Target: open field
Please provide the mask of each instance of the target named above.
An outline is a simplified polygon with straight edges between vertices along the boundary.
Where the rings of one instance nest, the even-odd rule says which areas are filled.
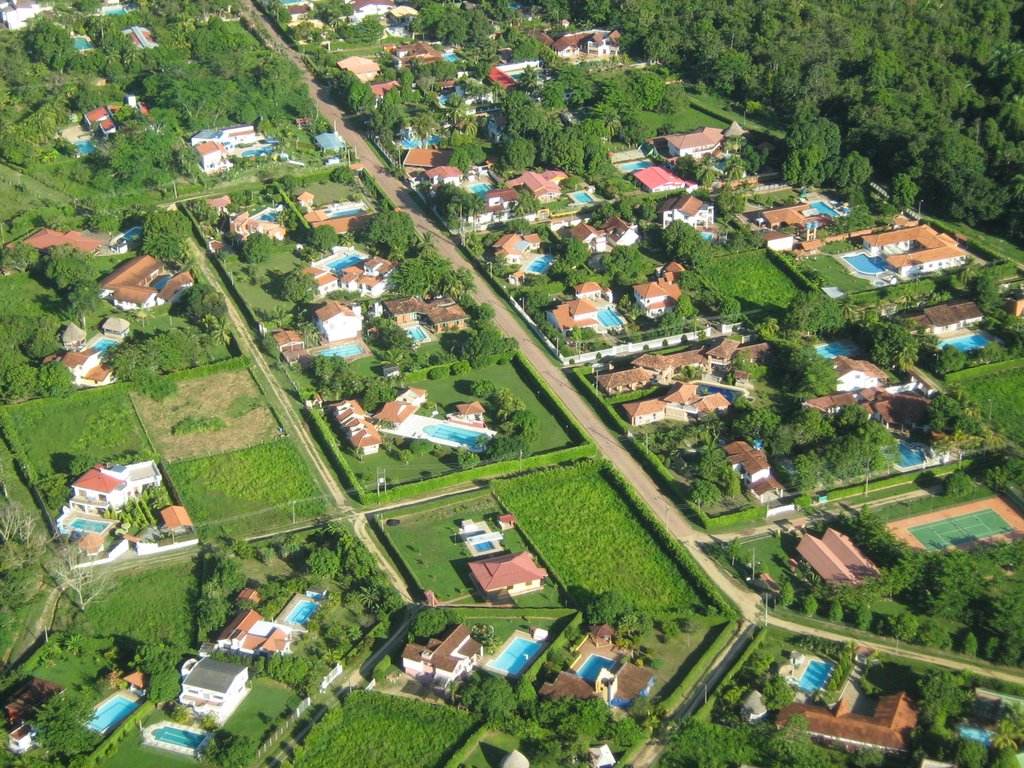
[[[323,491],[314,479],[294,443],[289,439],[282,438],[275,441],[232,452],[178,462],[167,466],[170,478],[183,503],[188,509],[199,534],[205,538],[218,534],[231,535],[257,532],[290,523],[294,519],[309,519],[325,513],[327,508]]]
[[[245,448],[271,439],[278,432],[278,425],[248,371],[240,370],[179,382],[177,394],[159,402],[135,393],[131,396],[155,446],[164,460],[171,462]],[[201,420],[220,420],[217,428],[191,432],[184,426]]]
[[[706,267],[702,267],[700,275],[710,287],[724,296],[738,299],[745,311],[753,308],[784,309],[797,294],[797,288],[787,275],[778,268],[762,250],[718,256],[708,260]]]
[[[550,469],[513,479],[495,481],[491,487],[504,508],[515,514],[529,541],[566,587],[575,605],[579,606],[605,591],[616,590],[633,600],[639,609],[654,615],[674,615],[698,609],[698,598],[681,571],[636,517],[628,502],[605,478],[599,463],[592,462],[567,467]]]
[[[670,132],[686,132],[696,130],[703,127],[714,127],[727,128],[729,123],[715,118],[691,105],[691,95],[686,93],[684,86],[677,84],[666,87],[666,94],[677,92],[680,96],[680,106],[670,114],[643,111],[639,112],[640,120],[644,127],[647,135],[654,136],[661,132],[663,128],[671,127]]]
[[[853,275],[839,263],[835,257],[827,253],[821,253],[814,256],[800,259],[799,264],[810,271],[818,274],[823,279],[823,286],[834,286],[846,293],[853,293],[873,289],[869,281]],[[843,252],[854,250],[851,246],[845,244]]]
[[[1024,443],[1024,367],[1015,370],[1003,371],[995,375],[965,379],[957,384],[968,392],[978,406],[982,415],[988,417],[995,413],[996,419],[990,419],[992,428],[1014,442]]]
[[[938,511],[889,523],[888,527],[891,532],[914,548],[934,550],[952,547],[967,547],[982,541],[1019,537],[1024,530],[1024,519],[1004,498],[992,497],[957,505]]]
[[[509,752],[519,748],[520,744],[520,739],[514,736],[496,731],[487,731],[477,743],[474,749],[462,764],[463,768],[499,768]]]
[[[349,694],[343,705],[332,708],[312,730],[294,760],[294,768],[324,768],[338,766],[349,768],[434,768],[443,764],[446,756],[465,741],[474,725],[474,718],[466,712],[413,700],[358,690]]]

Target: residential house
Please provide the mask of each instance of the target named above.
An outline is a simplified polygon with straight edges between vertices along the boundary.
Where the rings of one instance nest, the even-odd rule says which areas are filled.
[[[743,700],[741,707],[741,716],[744,722],[748,723],[757,722],[767,716],[768,711],[763,701],[763,694],[759,691],[753,688]]]
[[[431,187],[436,187],[440,184],[444,183],[458,185],[462,182],[463,178],[462,172],[457,167],[445,165],[429,169],[423,173],[426,182]]]
[[[588,328],[600,334],[608,333],[608,328],[598,320],[599,309],[591,301],[584,299],[578,299],[559,304],[546,312],[547,320],[557,329],[564,334],[567,335],[577,328]]]
[[[663,384],[670,383],[676,375],[688,368],[698,368],[705,372],[709,372],[709,363],[702,349],[694,349],[663,355],[646,353],[632,360],[631,364],[635,369],[645,371],[651,380]]]
[[[420,388],[408,387],[396,396],[395,401],[412,405],[418,408],[426,403],[428,398],[428,391]]]
[[[101,297],[107,299],[115,306],[123,310],[150,308],[168,303],[177,299],[180,293],[194,284],[194,279],[188,271],[171,275],[162,262],[148,255],[140,255],[121,263],[117,268],[99,281]],[[168,277],[158,290],[154,285],[161,277]]]
[[[791,233],[780,232],[771,230],[767,230],[760,233],[765,241],[765,245],[768,249],[776,252],[780,252],[792,250],[795,246],[795,236]]]
[[[833,359],[833,366],[837,374],[837,381],[836,390],[840,392],[847,392],[883,386],[888,382],[888,375],[874,364],[868,361],[852,359],[844,356],[838,356]]]
[[[483,211],[468,221],[480,229],[493,224],[509,221],[518,202],[518,195],[515,189],[505,188],[492,188],[481,194],[485,205]]]
[[[418,11],[411,6],[405,5],[401,5],[393,8],[388,11],[385,18],[385,28],[384,32],[386,37],[408,37],[412,36],[412,25],[415,19],[418,15]]]
[[[133,46],[140,49],[152,49],[158,47],[153,34],[148,28],[139,26],[131,26],[123,30],[123,34],[128,37]]]
[[[732,403],[720,392],[706,392],[701,395],[702,386],[694,382],[676,383],[667,393],[652,398],[623,404],[622,409],[629,423],[633,426],[640,426],[662,420],[695,420],[712,413],[727,410]]]
[[[199,156],[201,170],[208,175],[219,173],[232,167],[226,147],[219,142],[210,141],[192,145]]]
[[[128,336],[130,329],[130,324],[126,319],[118,317],[107,317],[101,324],[100,328],[104,335],[113,339],[122,340]]]
[[[245,124],[213,129],[205,129],[198,132],[190,138],[190,143],[193,147],[206,142],[216,142],[222,145],[228,150],[233,151],[238,148],[259,142],[262,137],[255,129],[253,125]]]
[[[73,323],[69,323],[62,331],[60,337],[62,348],[67,351],[77,351],[83,346],[87,338],[85,331]]]
[[[470,426],[482,428],[486,427],[485,418],[485,410],[483,405],[477,401],[467,403],[459,403],[455,404],[453,413],[447,414],[446,419],[453,422],[466,424]]]
[[[184,271],[170,277],[160,288],[158,292],[158,304],[173,303],[177,301],[181,296],[183,292],[194,285],[194,278],[189,271]],[[127,325],[127,321],[116,318],[111,320],[116,320],[123,322]]]
[[[97,252],[106,245],[104,240],[82,231],[72,230],[65,232],[44,228],[21,240],[23,243],[44,252],[59,246],[70,246],[84,254],[91,254]]]
[[[607,242],[610,247],[615,247],[619,246],[626,247],[634,245],[640,240],[639,231],[637,225],[626,221],[617,216],[612,216],[600,225],[600,229],[605,235]]]
[[[315,325],[326,343],[357,338],[362,330],[362,308],[357,304],[344,304],[335,300],[330,300],[314,310]]]
[[[482,657],[483,649],[482,645],[471,637],[469,629],[462,623],[452,628],[439,638],[430,638],[426,644],[410,643],[404,647],[402,655],[403,670],[409,675],[421,681],[431,683],[440,688],[446,688],[468,677],[476,667]]]
[[[351,5],[352,10],[352,14],[349,18],[350,24],[357,24],[363,21],[370,16],[384,16],[395,9],[395,3],[390,0],[354,0]]]
[[[290,649],[291,630],[287,627],[264,619],[257,611],[251,609],[239,611],[220,633],[215,643],[217,649],[253,656],[259,655],[290,654]]]
[[[524,551],[517,554],[508,554],[487,558],[473,560],[468,565],[471,577],[485,598],[492,600],[516,596],[543,588],[548,574],[546,570],[537,566],[530,552]]]
[[[38,709],[53,697],[63,692],[64,688],[58,684],[36,677],[30,677],[25,683],[20,686],[4,706],[8,720],[13,725],[19,725],[31,720]]]
[[[686,271],[684,266],[675,261],[671,261],[659,270],[659,276],[668,282],[675,283],[679,281],[679,276]]]
[[[248,667],[220,661],[210,658],[192,659],[185,662],[181,669],[182,691],[178,700],[183,706],[190,707],[198,718],[212,715],[218,724],[223,724],[235,710],[249,692],[248,679]]]
[[[633,286],[633,296],[645,316],[652,319],[658,317],[676,306],[681,295],[681,289],[676,283],[660,278],[659,280]]]
[[[311,276],[316,286],[317,295],[321,298],[339,289],[338,277],[332,272],[317,267],[311,266],[304,269],[303,272]]]
[[[509,265],[522,265],[525,257],[531,257],[539,252],[541,247],[541,239],[539,234],[533,233],[522,235],[515,233],[509,233],[501,237],[494,243],[493,247],[495,258],[500,260]]]
[[[333,414],[336,422],[354,450],[362,456],[372,455],[378,452],[382,441],[379,431],[358,402],[353,400],[339,402],[333,406]]]
[[[395,399],[395,400],[384,403],[380,409],[373,417],[378,424],[391,425],[399,426],[415,414],[419,406],[409,402]]]
[[[107,465],[97,464],[71,483],[69,500],[64,508],[65,513],[72,511],[101,516],[105,513],[122,509],[130,498],[139,498],[145,489],[152,487],[159,487],[162,483],[162,476],[155,462],[146,461],[125,465]]]
[[[175,534],[183,534],[195,530],[189,514],[184,506],[176,505],[171,505],[160,510],[158,514],[161,522],[161,527],[165,532]]]
[[[604,301],[610,304],[613,303],[613,293],[610,288],[604,288],[598,283],[591,281],[587,281],[573,287],[573,293],[577,300],[598,301]]]
[[[4,0],[0,5],[0,20],[7,29],[12,30],[24,29],[31,19],[46,11],[52,10],[49,6],[44,6],[36,0]]]
[[[564,237],[577,240],[587,247],[591,253],[602,253],[610,250],[605,233],[595,228],[583,220],[575,226],[567,227],[564,231]]]
[[[411,169],[427,169],[450,164],[452,154],[451,150],[444,150],[424,148],[414,148],[408,150],[403,161],[403,166],[408,171]]]
[[[715,127],[705,127],[698,130],[689,132],[669,135],[663,137],[666,148],[670,157],[690,157],[698,159],[718,151],[724,142],[725,134],[723,130]]]
[[[24,723],[8,733],[8,747],[9,751],[17,755],[22,755],[29,751],[34,745],[34,739],[37,733],[33,725],[29,723]]]
[[[834,529],[828,528],[820,539],[810,534],[804,534],[797,547],[797,551],[821,579],[832,584],[846,584],[856,586],[865,579],[877,576],[879,572],[875,566],[853,543],[848,537]]]
[[[254,215],[244,211],[236,214],[230,219],[228,226],[229,234],[239,242],[244,242],[251,234],[259,233],[279,242],[284,240],[287,234],[285,226],[278,222],[278,216],[283,206],[265,208]]]
[[[79,388],[91,388],[108,385],[115,381],[112,369],[102,364],[103,350],[94,347],[75,351],[65,352],[59,359],[71,372],[75,386]]]
[[[380,66],[374,60],[359,56],[349,56],[337,62],[337,65],[341,70],[350,72],[356,76],[361,82],[368,83],[374,80],[380,74]]]
[[[777,230],[784,227],[793,228],[801,228],[805,227],[807,220],[817,215],[816,210],[806,203],[800,203],[793,205],[776,207],[757,211],[747,214],[747,218],[756,224],[772,230]]]
[[[613,768],[616,764],[616,760],[608,744],[603,744],[588,749],[588,761],[591,768]]]
[[[903,277],[910,277],[960,266],[967,262],[969,254],[960,247],[955,239],[947,234],[938,232],[929,226],[919,224],[914,226],[897,228],[884,232],[865,236],[862,243],[872,256],[883,258],[891,270]]]
[[[542,172],[528,171],[508,181],[507,186],[513,189],[523,187],[527,189],[541,202],[550,202],[558,199],[562,195],[560,183],[569,177],[561,170],[547,170]]]
[[[413,43],[393,48],[391,52],[392,58],[396,67],[400,68],[414,64],[421,65],[435,63],[442,60],[442,53],[432,46],[422,41],[417,41]]]
[[[658,193],[686,189],[690,186],[687,182],[674,174],[657,165],[652,165],[633,172],[632,176],[644,191],[651,193]]]
[[[661,218],[661,226],[664,230],[673,222],[680,221],[696,229],[710,230],[714,227],[715,210],[713,204],[691,195],[684,195],[667,198],[662,201],[657,210]]]
[[[338,275],[338,286],[342,290],[358,293],[362,296],[377,298],[381,297],[390,287],[389,277],[396,267],[391,261],[377,257],[373,257],[362,262],[345,268]]]
[[[117,132],[118,125],[117,114],[124,106],[137,111],[143,116],[148,115],[148,107],[132,95],[126,95],[124,101],[124,105],[117,104],[98,107],[88,111],[83,115],[82,126],[86,131],[104,136],[109,136]]]
[[[796,703],[790,704],[779,712],[776,723],[782,729],[792,718],[798,716],[806,720],[808,733],[814,738],[848,749],[874,748],[889,754],[904,754],[910,750],[911,736],[918,724],[918,713],[905,692],[879,698],[872,715],[854,714],[848,699],[842,699],[831,709],[816,704]]]
[[[283,359],[289,363],[293,363],[297,361],[305,347],[305,343],[301,334],[294,330],[279,330],[272,334],[273,339]]]
[[[620,51],[620,33],[616,30],[611,31],[594,29],[582,32],[564,34],[555,39],[543,33],[531,35],[537,39],[549,46],[560,58],[576,58],[580,57],[597,58],[606,58],[618,55]]]
[[[910,318],[925,330],[935,335],[940,335],[965,328],[980,323],[984,318],[984,314],[974,301],[966,300],[952,300],[943,303],[924,308],[920,314]]]
[[[379,106],[385,95],[390,91],[401,86],[398,80],[390,80],[370,84],[371,91],[375,99],[376,106]]]
[[[596,375],[596,385],[599,391],[606,395],[610,396],[639,390],[652,384],[652,377],[649,371],[639,368],[629,368],[618,371]]]
[[[426,326],[435,333],[439,333],[464,328],[468,320],[468,315],[462,307],[452,299],[441,297],[426,301],[419,297],[383,301],[383,308],[386,314],[400,324],[417,322]]]
[[[741,347],[739,341],[726,337],[721,337],[718,342],[705,349],[704,354],[707,359],[711,373],[719,377],[726,375],[731,371],[734,358]]]
[[[906,432],[925,429],[928,424],[930,399],[913,391],[905,391],[903,386],[886,388],[870,387],[865,389],[837,392],[806,400],[803,406],[832,416],[849,406],[859,406],[868,412],[870,416],[892,430]]]
[[[766,503],[770,498],[776,498],[782,494],[783,486],[771,474],[771,467],[764,452],[755,448],[745,441],[735,441],[722,447],[733,469],[739,472],[746,488],[762,503]]]

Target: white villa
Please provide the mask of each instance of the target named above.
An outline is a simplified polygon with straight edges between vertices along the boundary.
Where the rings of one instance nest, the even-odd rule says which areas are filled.
[[[96,465],[72,483],[69,501],[63,509],[63,513],[76,512],[102,516],[106,511],[122,509],[130,498],[138,498],[146,488],[161,486],[162,476],[155,462],[147,461],[128,465]]]
[[[402,655],[403,670],[409,675],[424,682],[428,682],[440,688],[446,688],[471,674],[481,658],[483,649],[481,644],[470,636],[470,631],[465,625],[459,624],[441,638],[430,638],[425,645],[410,643],[405,646]]]
[[[362,331],[362,308],[358,305],[350,305],[331,300],[314,310],[316,328],[327,343],[332,342],[357,338]]]
[[[691,195],[684,195],[675,197],[666,198],[657,209],[661,217],[661,226],[664,230],[673,222],[680,221],[696,229],[710,229],[714,227],[715,211],[713,204]]]
[[[891,270],[905,278],[956,267],[966,263],[970,257],[951,236],[941,233],[926,225],[917,225],[897,228],[877,234],[868,235],[863,238],[863,245],[871,256],[883,258]]]
[[[836,356],[833,361],[833,366],[837,373],[837,380],[836,391],[843,392],[852,392],[864,389],[884,386],[888,381],[888,375],[879,368],[869,361],[857,360],[842,356]]]
[[[246,666],[232,664],[215,660],[211,658],[190,659],[181,667],[182,691],[178,700],[183,706],[190,707],[200,718],[211,714],[219,724],[223,724],[235,710],[249,692],[249,674]]]

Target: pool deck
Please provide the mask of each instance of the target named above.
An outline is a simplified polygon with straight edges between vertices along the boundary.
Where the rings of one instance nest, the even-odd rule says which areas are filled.
[[[949,345],[956,340],[967,337],[978,336],[986,339],[987,343],[985,346],[992,343],[996,340],[989,333],[983,330],[976,328],[967,327],[940,334],[937,337],[939,346]],[[984,348],[983,346],[974,348],[976,349]]]
[[[569,668],[575,675],[591,655],[597,655],[610,659],[617,665],[629,659],[629,652],[617,646],[612,642],[596,639],[588,633],[575,650],[575,657]]]
[[[106,535],[117,524],[117,520],[108,520],[99,516],[85,514],[79,511],[72,510],[63,514],[57,519],[56,524],[59,531],[65,535],[70,534],[72,530],[81,530],[71,528],[69,524],[77,519],[96,522],[105,524],[107,527],[101,534]]]
[[[294,610],[300,603],[307,602],[320,602],[303,593],[296,593],[288,602],[275,618],[274,623],[290,629],[294,632],[307,632],[307,626],[302,624],[288,621],[287,617],[291,615]]]
[[[393,428],[380,428],[381,432],[411,439],[420,439],[453,448],[465,448],[477,453],[482,452],[483,448],[474,449],[454,441],[431,436],[424,431],[426,427],[434,425],[455,426],[465,429],[475,431],[490,438],[497,433],[493,430],[485,428],[475,428],[467,424],[461,423],[454,425],[450,421],[414,414],[398,425]]]
[[[799,686],[799,682],[812,662],[819,662],[827,664],[831,664],[833,668],[826,680],[830,679],[834,671],[835,667],[834,663],[813,655],[804,655],[800,664],[796,665],[789,663],[781,665],[779,669],[779,675],[784,677],[792,686],[796,687],[797,691],[806,695],[811,695],[815,692],[808,692]]]
[[[178,724],[170,721],[161,721],[144,728],[141,733],[143,745],[165,750],[190,757],[197,757],[198,753],[206,746],[210,739],[210,733],[195,726]],[[165,727],[170,727],[204,736],[203,742],[195,749],[158,740],[154,735],[155,731]]]
[[[529,634],[521,630],[514,630],[511,634],[495,653],[491,654],[487,661],[483,663],[483,667],[489,671],[499,675],[511,678],[518,678],[530,668],[544,651],[547,645],[546,642],[536,640]],[[540,646],[536,653],[525,668],[516,674],[512,674],[498,668],[491,666],[491,663],[501,657],[505,651],[518,637],[533,642],[540,642]]]
[[[338,356],[349,361],[359,359],[367,356],[371,354],[370,350],[361,339],[356,338],[327,343],[319,346],[307,348],[304,353],[311,358],[328,350],[347,346],[353,344],[358,344],[363,351],[355,355],[345,356]]]

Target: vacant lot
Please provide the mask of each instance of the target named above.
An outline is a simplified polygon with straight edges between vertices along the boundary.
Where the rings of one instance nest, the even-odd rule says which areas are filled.
[[[988,417],[995,413],[995,418],[991,420],[991,427],[1007,438],[1018,443],[1024,443],[1024,368],[1005,371],[975,378],[966,378],[956,383],[971,395],[983,415]]]
[[[179,382],[177,394],[160,402],[138,395],[132,395],[142,419],[155,446],[165,460],[171,462],[249,447],[270,440],[277,432],[278,425],[248,371],[242,370]]]
[[[550,469],[514,479],[495,481],[491,487],[502,505],[517,516],[526,536],[558,578],[565,584],[577,606],[606,591],[615,590],[631,598],[640,609],[654,615],[677,614],[698,608],[698,598],[675,563],[638,520],[628,502],[603,476],[601,463],[590,462],[569,467]]]
[[[739,300],[744,310],[762,306],[780,309],[787,307],[797,293],[797,288],[786,274],[781,271],[762,250],[719,256],[708,260],[707,266],[701,268],[700,275],[709,286],[724,296]]]
[[[314,479],[293,442],[284,438],[249,448],[171,464],[168,469],[171,480],[202,538],[217,534],[234,535],[268,530],[291,522],[294,514],[295,519],[308,519],[325,513],[328,509],[323,492]]]

